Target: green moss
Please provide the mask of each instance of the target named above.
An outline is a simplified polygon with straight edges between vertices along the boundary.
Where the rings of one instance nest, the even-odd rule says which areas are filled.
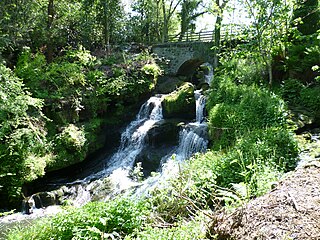
[[[163,114],[165,118],[182,118],[191,119],[195,118],[195,105],[194,90],[194,86],[190,83],[185,83],[179,88],[175,91],[165,97],[162,103],[163,109]]]

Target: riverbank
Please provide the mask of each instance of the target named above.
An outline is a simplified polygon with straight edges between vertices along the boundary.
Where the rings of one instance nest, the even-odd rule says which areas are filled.
[[[320,175],[320,129],[314,129],[313,131],[304,133],[301,137],[307,142],[302,150],[300,154],[300,161],[295,171],[290,172],[285,175],[282,180],[277,183],[272,191],[263,196],[256,198],[233,212],[229,213],[224,210],[214,215],[214,220],[210,228],[211,235],[218,235],[218,239],[236,239],[240,240],[251,239],[319,239],[320,237]]]

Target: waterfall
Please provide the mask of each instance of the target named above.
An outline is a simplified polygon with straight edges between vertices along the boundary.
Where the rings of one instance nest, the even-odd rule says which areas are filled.
[[[132,168],[135,160],[138,155],[142,150],[144,146],[146,136],[148,132],[155,124],[163,119],[161,103],[163,99],[163,95],[158,95],[152,97],[142,105],[134,121],[131,122],[126,128],[121,135],[121,140],[120,145],[117,151],[111,158],[107,160],[105,166],[103,170],[97,173],[91,175],[82,180],[73,182],[71,184],[79,183],[88,182],[94,179],[99,179],[105,176],[112,174],[112,172],[118,169],[128,169]]]
[[[182,130],[179,135],[179,145],[177,149],[176,154],[178,160],[184,160],[189,158],[195,153],[200,152],[204,152],[207,148],[208,143],[207,136],[207,124],[202,122],[204,118],[205,102],[205,96],[201,94],[201,90],[195,91],[196,107],[196,121],[192,123],[187,124]]]
[[[196,107],[196,121],[197,123],[201,123],[202,122],[204,118],[205,102],[205,96],[201,94],[201,90],[197,90],[195,91]]]
[[[161,160],[163,168],[159,169],[159,174],[153,177],[146,179],[136,190],[134,195],[139,196],[146,194],[151,190],[157,187],[161,188],[165,188],[167,185],[167,179],[178,174],[180,167],[180,163],[189,158],[194,154],[200,152],[205,152],[207,148],[208,143],[207,128],[207,124],[202,122],[204,118],[205,100],[205,96],[201,94],[201,90],[195,91],[196,107],[196,121],[191,123],[186,124],[181,130],[179,134],[179,144],[174,152],[166,156]]]
[[[206,75],[205,76],[205,82],[209,84],[210,85],[214,75],[214,71],[213,66],[209,63],[205,63],[203,64],[202,65],[202,66],[206,66],[209,70],[208,74]]]
[[[162,96],[156,96],[150,98],[146,103],[142,105],[139,112],[136,117],[136,120],[131,123],[121,135],[121,143],[119,148],[116,154],[114,154],[108,162],[106,167],[108,171],[113,170],[119,167],[132,167],[134,161],[137,156],[141,151],[143,147],[146,135],[153,125],[157,122],[163,119],[161,103],[163,98]]]
[[[100,179],[107,177],[116,190],[112,194],[117,194],[136,185],[129,177],[129,172],[132,168],[137,156],[142,150],[144,146],[147,133],[155,124],[163,119],[161,103],[163,99],[162,95],[152,97],[142,105],[134,121],[131,122],[122,133],[120,145],[116,153],[113,154],[110,159],[106,159],[104,170],[91,174],[85,178],[71,182],[66,185],[69,187],[64,187],[57,190],[61,192],[61,189],[63,188],[67,196],[64,200],[67,199],[72,200],[74,206],[81,206],[92,200],[92,195],[99,195],[98,185],[105,184]],[[51,191],[52,195],[56,194],[57,191]]]
[[[116,152],[108,159],[104,160],[104,169],[98,172],[91,174],[85,178],[70,182],[59,189],[47,193],[52,196],[52,200],[59,196],[59,203],[67,200],[71,200],[75,206],[80,206],[92,200],[106,199],[117,194],[122,193],[128,189],[135,189],[135,195],[139,196],[147,193],[156,186],[165,186],[167,179],[176,174],[179,170],[179,164],[193,155],[198,152],[204,152],[208,146],[207,129],[207,125],[204,121],[205,107],[205,97],[200,90],[196,90],[194,96],[196,100],[196,114],[194,122],[188,123],[181,127],[179,135],[179,144],[170,150],[165,157],[161,158],[160,165],[157,176],[151,176],[139,183],[131,179],[130,173],[139,155],[142,151],[147,143],[146,138],[150,129],[163,120],[162,109],[161,103],[164,97],[163,95],[153,96],[143,104],[135,118],[125,129],[121,135],[120,145]]]
[[[207,149],[208,141],[204,137],[206,133],[207,129],[207,127],[204,123],[203,125],[199,124],[191,124],[193,123],[186,125],[182,131],[181,130],[180,135],[179,146],[176,152],[177,158],[177,159],[182,160],[188,159],[189,158],[195,153],[199,152],[203,152]]]

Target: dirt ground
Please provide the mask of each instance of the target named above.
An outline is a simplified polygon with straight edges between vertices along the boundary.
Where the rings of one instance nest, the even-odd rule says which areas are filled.
[[[272,191],[265,195],[257,198],[230,214],[224,212],[219,215],[212,224],[210,228],[212,235],[216,234],[220,240],[224,239],[247,240],[265,240],[269,239],[284,240],[309,240],[320,240],[320,162],[319,155],[310,155],[312,150],[306,152],[305,156],[309,157],[307,161],[303,161],[298,166],[296,170],[287,174],[287,175]],[[320,139],[315,139],[318,146]]]

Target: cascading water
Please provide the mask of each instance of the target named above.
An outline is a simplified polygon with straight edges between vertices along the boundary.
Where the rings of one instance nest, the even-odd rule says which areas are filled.
[[[71,185],[76,184],[88,185],[85,187],[78,188],[82,191],[74,193],[76,197],[73,201],[77,205],[82,205],[91,200],[90,194],[89,193],[95,183],[96,182],[90,182],[96,179],[100,179],[109,175],[109,179],[115,188],[114,194],[119,193],[126,189],[136,185],[129,177],[129,172],[133,166],[136,158],[143,148],[145,143],[145,139],[148,132],[155,124],[163,119],[161,103],[163,99],[162,95],[152,97],[142,105],[137,115],[135,120],[131,122],[121,135],[121,143],[116,153],[111,158],[106,161],[105,168],[97,173],[92,174],[84,179],[70,183]]]
[[[214,71],[213,66],[209,63],[206,63],[202,64],[202,65],[207,67],[209,71],[207,75],[205,75],[205,82],[209,84],[210,85],[214,75]]]
[[[123,132],[121,136],[121,143],[116,153],[109,159],[105,160],[105,168],[101,171],[94,173],[87,177],[67,184],[52,192],[48,192],[46,196],[53,195],[55,199],[63,193],[62,201],[71,200],[75,206],[80,206],[92,200],[106,199],[111,195],[120,193],[127,189],[134,187],[136,196],[149,193],[148,191],[157,186],[164,186],[167,179],[174,174],[178,172],[180,162],[188,158],[197,152],[205,152],[208,143],[207,136],[207,127],[206,123],[202,123],[204,119],[205,98],[200,91],[195,91],[196,107],[196,121],[183,126],[179,134],[179,143],[173,152],[168,152],[167,156],[162,158],[160,162],[162,165],[157,176],[149,177],[142,182],[138,183],[132,180],[129,175],[130,171],[135,163],[137,157],[143,149],[146,143],[146,137],[150,129],[156,124],[163,120],[162,109],[161,104],[164,97],[161,95],[152,97],[142,105],[139,112],[136,117]],[[50,212],[52,208],[42,208],[43,206],[36,206],[42,209],[33,209],[33,214],[29,215],[31,218],[43,215],[46,211]],[[28,197],[28,201],[35,202],[37,194]],[[108,187],[110,181],[113,188],[110,194]],[[60,200],[52,204],[61,204]],[[21,214],[16,218],[21,219]],[[30,204],[27,201],[25,205]]]
[[[205,104],[205,96],[201,94],[201,90],[197,90],[195,91],[196,107],[196,121],[197,123],[201,123],[202,122],[204,118]]]
[[[135,195],[139,196],[148,193],[148,191],[153,189],[156,187],[165,187],[167,183],[166,180],[172,176],[176,175],[180,168],[179,163],[189,158],[194,154],[198,152],[204,152],[207,148],[208,143],[207,136],[207,124],[202,122],[204,118],[205,100],[205,96],[201,94],[201,90],[197,90],[199,91],[195,91],[196,107],[196,121],[188,124],[183,127],[179,134],[179,144],[174,153],[169,155],[165,157],[161,160],[162,164],[162,169],[160,169],[160,173],[154,177],[150,177],[143,182],[136,191]]]
[[[179,146],[176,152],[176,158],[179,160],[184,160],[189,158],[195,153],[200,152],[204,152],[207,148],[208,141],[203,137],[205,136],[207,131],[207,127],[206,124],[193,123],[189,123],[191,124],[186,125],[182,131],[181,130],[180,137]]]
[[[205,96],[201,94],[201,90],[195,91],[196,107],[196,121],[192,123],[187,124],[180,133],[179,147],[178,147],[176,155],[182,160],[189,158],[193,154],[197,152],[204,152],[207,148],[208,143],[207,138],[207,124],[202,122],[204,118],[205,102]]]
[[[132,168],[136,157],[140,153],[143,148],[145,142],[145,138],[148,132],[152,126],[163,119],[161,103],[163,99],[162,95],[152,97],[146,102],[142,105],[137,115],[135,120],[131,122],[121,135],[121,142],[119,147],[116,153],[107,161],[103,170],[97,173],[93,174],[82,180],[76,181],[70,184],[88,182],[94,179],[98,179],[111,174],[115,170],[119,168],[125,169],[126,168]]]
[[[137,156],[141,151],[143,147],[145,138],[148,132],[155,123],[163,119],[161,103],[163,98],[162,96],[151,97],[145,104],[143,104],[136,118],[136,120],[131,123],[121,135],[121,143],[119,149],[116,154],[114,154],[108,162],[105,170],[104,170],[107,174],[116,169],[120,167],[124,168],[127,167],[132,167]]]

